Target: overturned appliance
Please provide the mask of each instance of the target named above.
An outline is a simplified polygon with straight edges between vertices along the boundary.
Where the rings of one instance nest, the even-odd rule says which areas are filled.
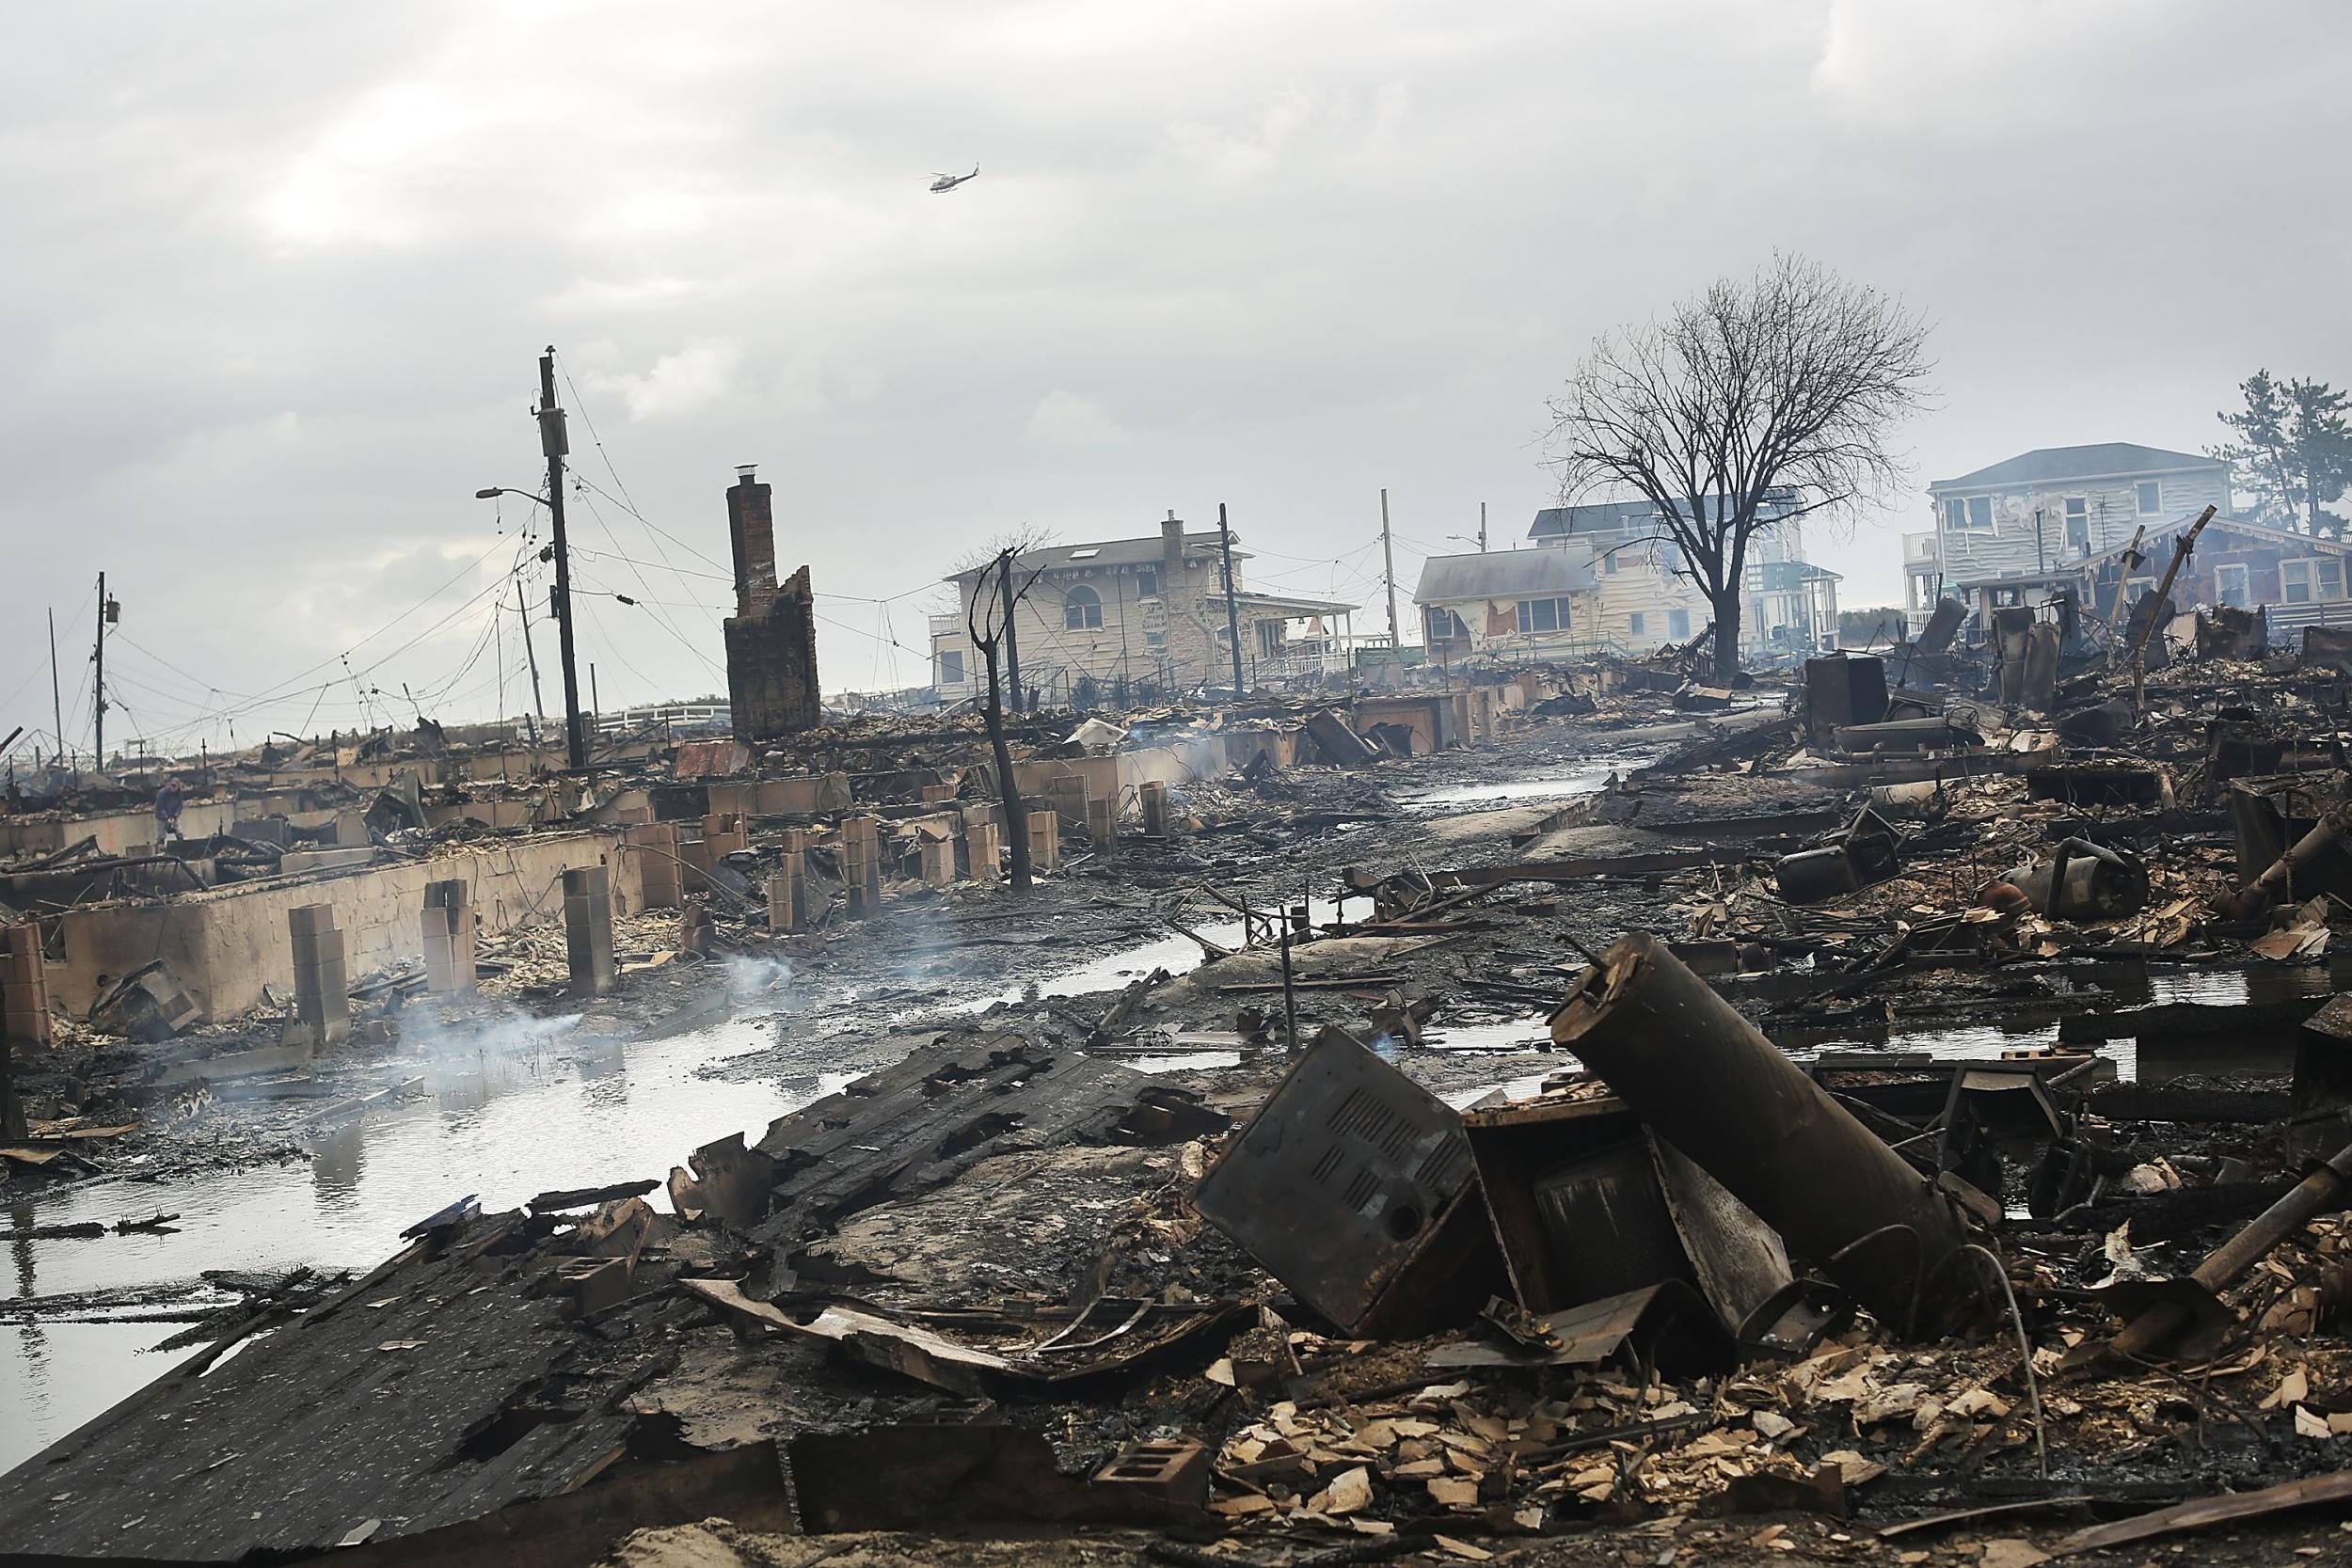
[[[1306,1053],[1199,1185],[1195,1207],[1314,1310],[1349,1335],[1410,1337],[1469,1323],[1490,1299],[1505,1292],[1529,1313],[1555,1316],[1662,1289],[1683,1292],[1708,1325],[1685,1340],[1729,1352],[1734,1335],[1790,1284],[1788,1263],[1778,1236],[1700,1166],[1645,1126],[1620,1100],[1503,1101],[1457,1114],[1372,1053],[1335,1034]]]
[[[1199,1184],[1194,1202],[1201,1215],[1249,1253],[1305,1304],[1348,1335],[1410,1337],[1464,1321],[1502,1286],[1502,1264],[1474,1182],[1472,1157],[1457,1114],[1367,1049],[1333,1034],[1304,1054]]]
[[[1858,892],[1861,888],[1890,879],[1899,872],[1900,834],[1873,806],[1866,806],[1834,843],[1794,853],[1779,861],[1775,874],[1783,898],[1793,904],[1810,904]]]
[[[2150,884],[2146,866],[2137,856],[2080,838],[2067,838],[2051,857],[2020,864],[2007,873],[2006,880],[2022,891],[2032,911],[2053,919],[2078,920],[2114,919],[2138,911],[2148,901]]]

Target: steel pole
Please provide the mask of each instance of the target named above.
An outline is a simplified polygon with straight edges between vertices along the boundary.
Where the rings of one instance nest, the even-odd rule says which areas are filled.
[[[1775,1045],[1648,933],[1623,936],[1585,973],[1553,1021],[1552,1037],[1596,1071],[1639,1117],[1779,1231],[1790,1249],[1846,1288],[1894,1334],[1933,1336],[1974,1317],[1981,1302],[1979,1272],[1953,1267],[1970,1241],[1949,1199],[1801,1071]]]

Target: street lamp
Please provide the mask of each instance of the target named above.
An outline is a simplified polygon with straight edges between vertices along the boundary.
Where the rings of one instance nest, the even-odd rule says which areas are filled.
[[[570,597],[570,573],[563,492],[564,458],[568,449],[564,414],[554,398],[552,348],[540,360],[541,397],[536,414],[548,471],[547,494],[538,495],[505,486],[485,486],[475,491],[476,499],[494,499],[510,494],[546,506],[550,514],[555,576],[554,594],[565,705],[567,767],[576,771],[585,767],[586,750],[577,676]]]

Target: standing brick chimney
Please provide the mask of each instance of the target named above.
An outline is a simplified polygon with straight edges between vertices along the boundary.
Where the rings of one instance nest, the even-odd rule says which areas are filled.
[[[1170,510],[1166,519],[1161,523],[1163,557],[1161,574],[1161,595],[1173,603],[1172,596],[1183,584],[1184,532],[1184,523]]]
[[[771,595],[776,588],[775,549],[771,486],[755,479],[755,465],[740,465],[737,483],[726,491],[730,532],[738,596],[738,614],[749,614],[756,599]]]

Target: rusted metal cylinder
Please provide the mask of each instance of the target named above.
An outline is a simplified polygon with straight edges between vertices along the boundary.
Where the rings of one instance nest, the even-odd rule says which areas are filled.
[[[2202,1260],[2190,1278],[2215,1294],[2250,1272],[2289,1236],[2321,1212],[2342,1207],[2347,1191],[2352,1191],[2352,1146],[2336,1153]],[[2155,1354],[2192,1323],[2194,1314],[2185,1303],[2162,1300],[2146,1308],[2109,1342],[2108,1353],[2123,1357]]]
[[[1893,1332],[1935,1336],[1969,1321],[1980,1308],[1984,1281],[1960,1251],[1969,1240],[1951,1201],[1803,1073],[1780,1050],[1653,937],[1637,931],[1620,939],[1588,970],[1552,1021],[1553,1040],[1577,1053],[1658,1134],[1681,1150],[1779,1232],[1790,1249],[1850,1291]]]

